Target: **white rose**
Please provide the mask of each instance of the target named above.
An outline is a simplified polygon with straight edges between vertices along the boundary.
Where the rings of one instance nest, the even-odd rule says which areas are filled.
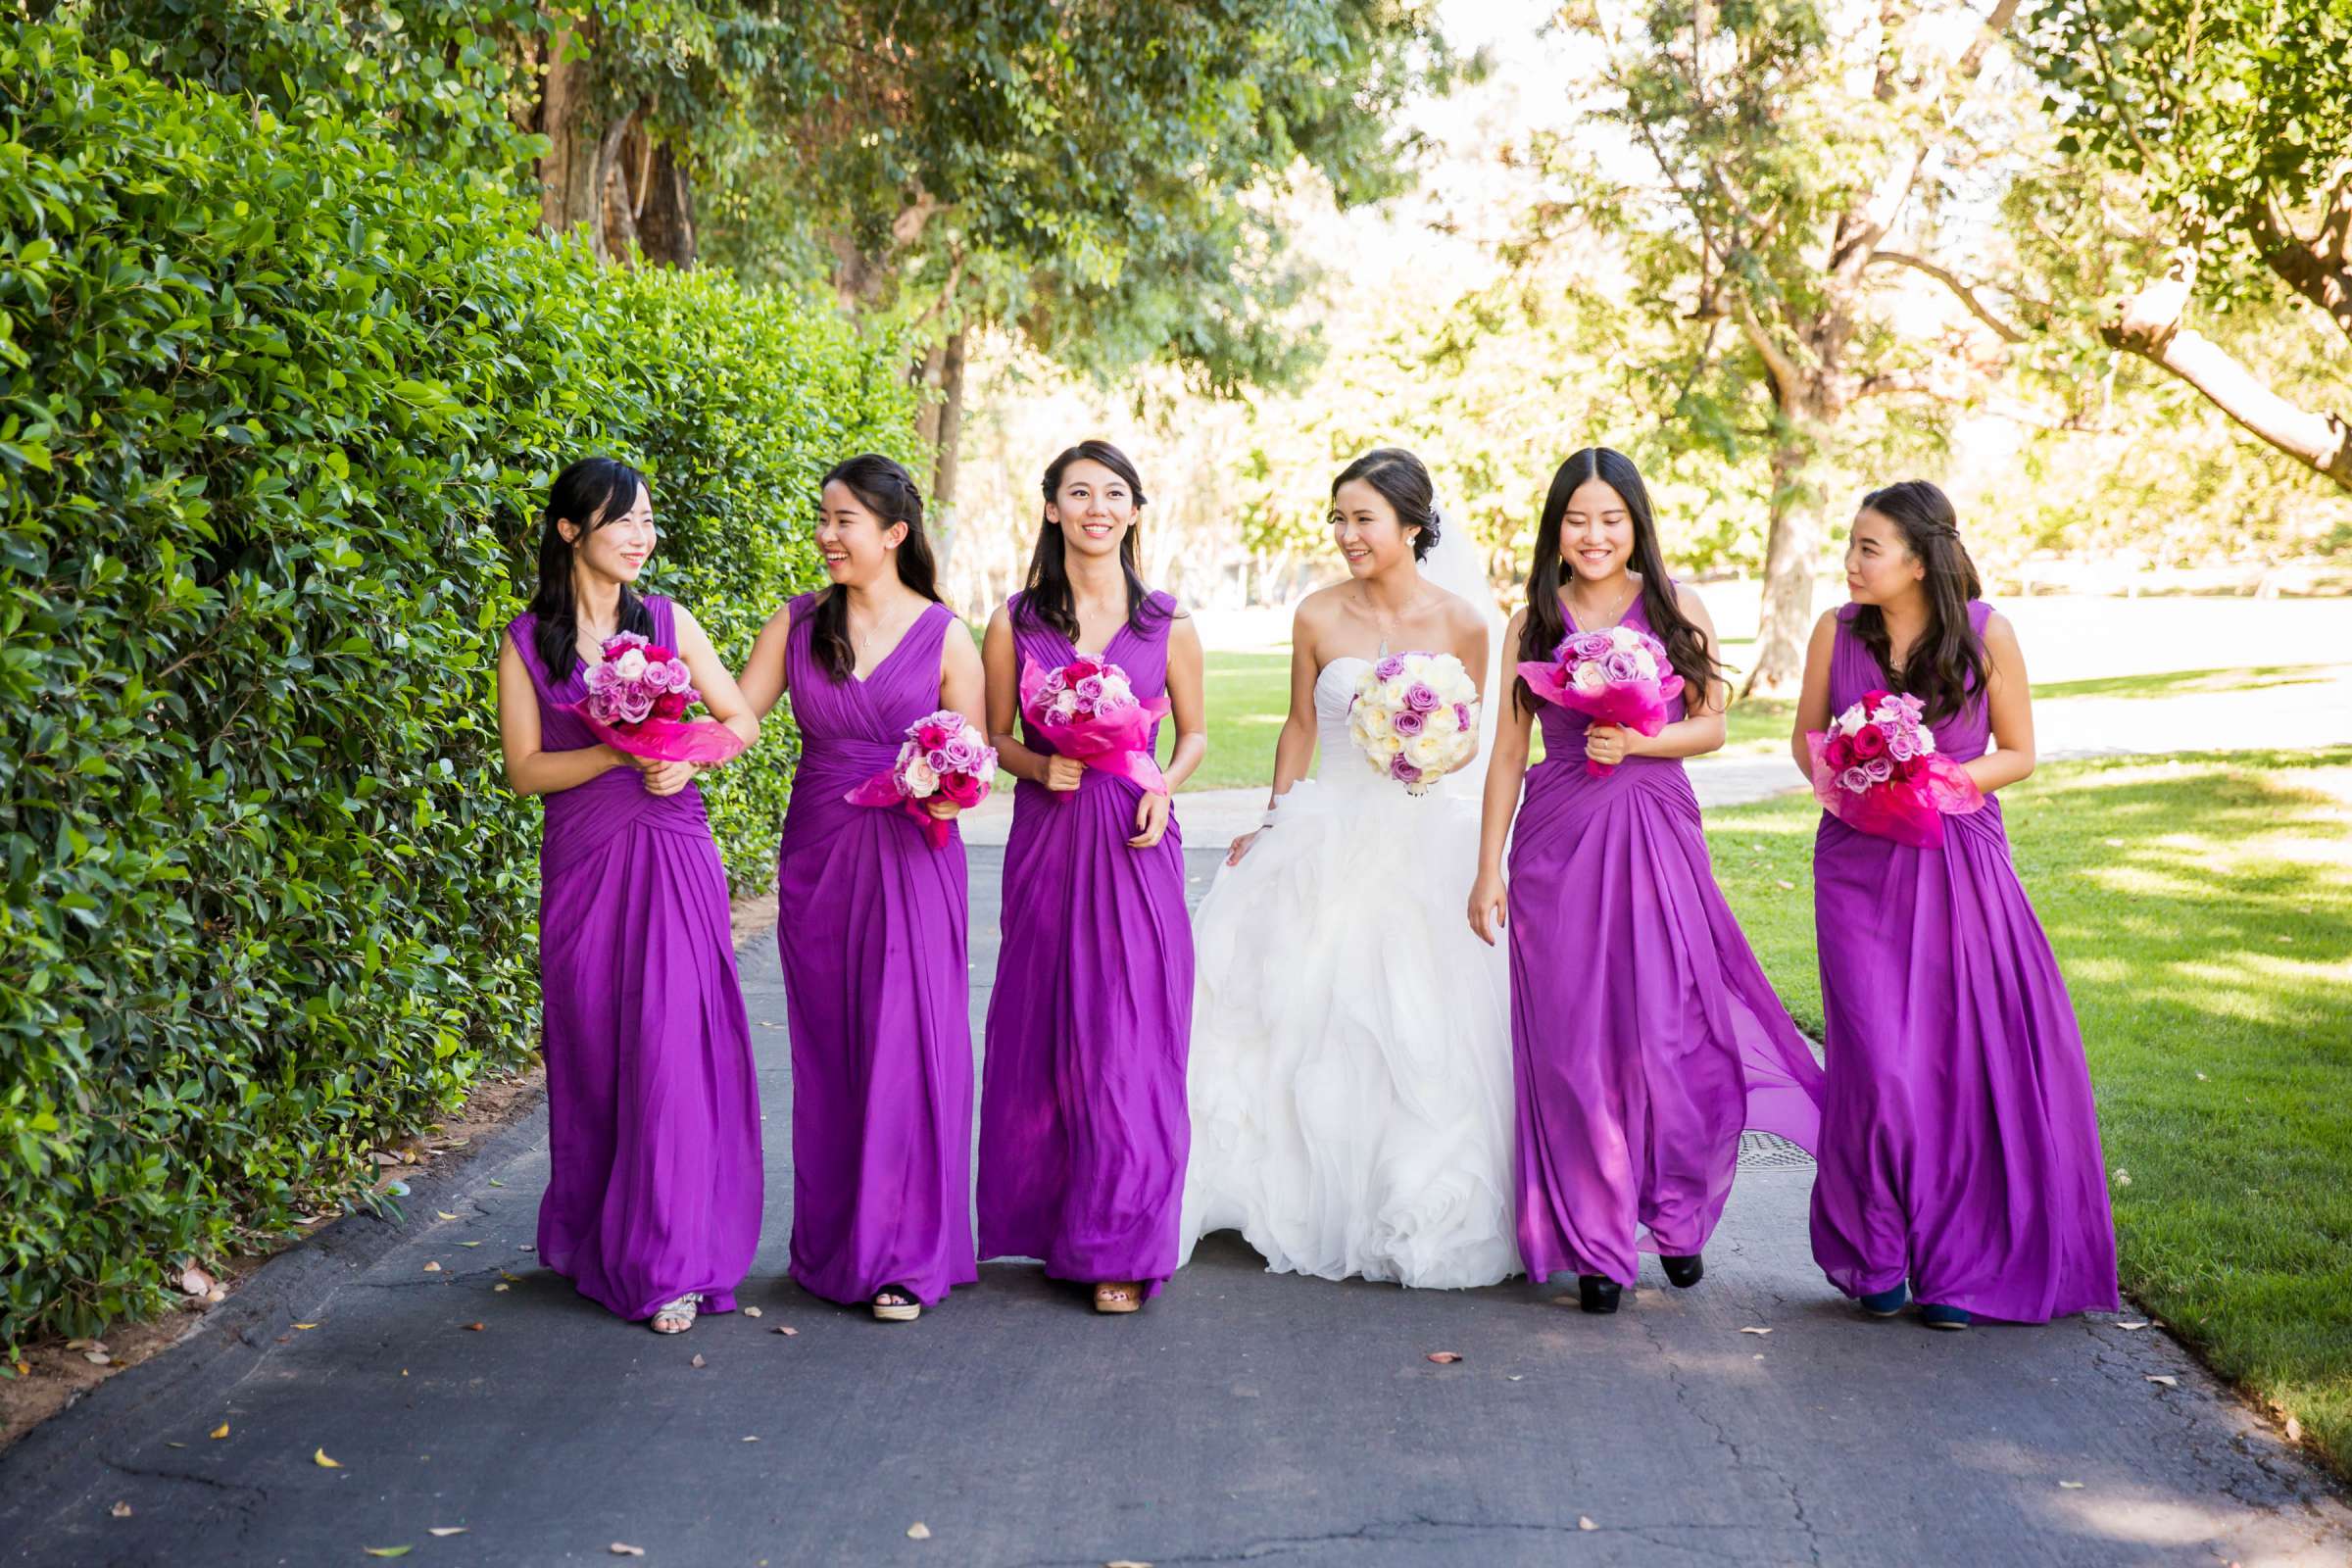
[[[1455,710],[1451,705],[1445,705],[1428,714],[1424,733],[1449,737],[1459,728]]]
[[[910,795],[916,799],[925,799],[935,793],[939,785],[939,776],[925,759],[917,758],[910,762],[903,775]]]
[[[1425,733],[1414,738],[1403,746],[1403,755],[1416,766],[1426,770],[1439,765],[1445,760],[1446,750],[1444,738]]]
[[[614,672],[621,680],[636,681],[643,677],[648,667],[648,661],[642,650],[631,648],[624,651],[614,662]]]
[[[1578,693],[1590,696],[1597,695],[1606,689],[1607,681],[1597,662],[1588,662],[1576,665],[1571,676],[1571,685]]]
[[[1357,710],[1363,733],[1372,740],[1384,740],[1394,736],[1395,732],[1390,713],[1387,710],[1366,704]]]
[[[1402,739],[1392,732],[1378,740],[1375,744],[1380,757],[1394,757],[1404,750],[1405,744]]]
[[[1623,649],[1631,649],[1640,647],[1640,634],[1632,629],[1621,624],[1611,628],[1608,634],[1614,646]]]
[[[1637,669],[1643,680],[1657,680],[1659,673],[1655,658],[1646,649],[1638,649],[1635,655]]]

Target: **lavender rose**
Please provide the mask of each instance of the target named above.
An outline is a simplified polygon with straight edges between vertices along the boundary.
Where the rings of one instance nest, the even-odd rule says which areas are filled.
[[[1389,769],[1391,776],[1397,781],[1409,784],[1420,782],[1421,770],[1400,753],[1391,759]]]
[[[1425,712],[1407,706],[1391,715],[1390,724],[1396,735],[1410,739],[1423,733],[1428,721]]]
[[[1405,666],[1401,658],[1391,656],[1381,660],[1374,667],[1374,673],[1377,679],[1384,682],[1394,679],[1402,672]]]
[[[1860,793],[1867,791],[1873,782],[1869,774],[1860,766],[1854,766],[1844,769],[1838,776],[1838,782],[1841,787],[1849,792]]]
[[[1625,684],[1640,680],[1640,663],[1633,650],[1613,648],[1600,662],[1604,673],[1612,684]]]
[[[1436,693],[1425,683],[1417,681],[1409,686],[1404,695],[1404,705],[1410,710],[1425,714],[1441,707],[1441,701]]]

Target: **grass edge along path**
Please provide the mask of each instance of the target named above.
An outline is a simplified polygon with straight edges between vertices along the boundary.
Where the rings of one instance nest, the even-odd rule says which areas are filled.
[[[2352,1479],[2352,747],[2301,752],[2241,752],[2052,763],[2002,795],[2015,860],[2065,973],[2086,1043],[2115,1209],[2124,1289],[2340,1474]],[[1822,1023],[1809,877],[1817,808],[1800,795],[1708,813],[1708,831],[1719,879],[1774,984],[1801,1025],[1817,1036]]]

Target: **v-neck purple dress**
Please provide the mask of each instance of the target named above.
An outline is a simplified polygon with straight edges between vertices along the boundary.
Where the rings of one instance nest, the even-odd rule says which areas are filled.
[[[1698,803],[1680,759],[1632,756],[1598,778],[1586,771],[1586,716],[1546,703],[1539,710],[1547,757],[1529,771],[1512,840],[1507,903],[1517,1103],[1517,1224],[1522,1257],[1533,1282],[1567,1269],[1635,1284],[1639,1247],[1677,1256],[1701,1251],[1730,1195],[1742,1126],[1773,1132],[1810,1150],[1818,1134],[1822,1071],[1770,986],[1713,877]],[[1638,598],[1622,623],[1648,631],[1644,606]],[[1678,697],[1669,718],[1686,714]]]
[[[703,1311],[727,1311],[756,1251],[762,1211],[762,1162],[757,1080],[729,922],[729,891],[697,787],[656,798],[634,767],[621,767],[546,798],[541,858],[540,962],[552,1169],[537,1222],[538,1258],[612,1312],[636,1321],[690,1291],[703,1294]],[[576,750],[599,744],[582,718],[566,710],[585,696],[584,664],[553,681],[535,650],[536,617],[526,612],[507,628],[532,680],[546,752]],[[675,646],[671,601],[649,596],[655,641]]]
[[[1818,828],[1814,871],[1829,1087],[1811,1218],[1813,1253],[1833,1284],[1851,1297],[1877,1294],[1908,1279],[1917,1299],[1998,1319],[2032,1322],[2119,1305],[2116,1248],[2095,1107],[2082,1043],[2062,975],[2012,861],[1999,803],[1989,798],[1980,811],[1945,818],[1942,849],[1917,849],[1857,831],[1825,812]],[[1891,683],[1851,626],[1854,605],[1838,610],[1829,691],[1834,714]],[[1986,704],[1977,700],[1933,728],[1939,753],[1963,762],[1984,755],[1990,734]],[[1981,638],[1992,610],[1981,600],[1970,605],[1971,625]]]
[[[1190,1128],[1185,1096],[1195,964],[1180,834],[1172,816],[1161,842],[1147,851],[1129,848],[1142,787],[1090,767],[1078,792],[1058,796],[1031,780],[1019,783],[1003,871],[1002,946],[987,1022],[978,1202],[981,1255],[1040,1257],[1050,1275],[1081,1282],[1141,1280],[1155,1295],[1175,1268]],[[1125,670],[1139,699],[1163,696],[1174,599],[1154,593],[1145,632],[1122,624],[1100,656]],[[1017,594],[1009,607],[1018,656],[1053,669],[1076,657],[1063,635],[1024,616]],[[1025,745],[1053,756],[1050,742],[1025,732]]]
[[[977,1277],[969,1207],[973,1082],[968,1005],[966,860],[959,832],[933,850],[916,820],[900,809],[849,806],[844,795],[894,761],[909,725],[939,709],[941,653],[956,620],[944,605],[930,606],[867,677],[836,680],[813,654],[810,619],[816,594],[792,600],[786,680],[804,748],[783,828],[779,869],[779,938],[792,1042],[794,1199],[789,1269],[804,1289],[839,1303],[862,1303],[895,1285],[929,1306]]]

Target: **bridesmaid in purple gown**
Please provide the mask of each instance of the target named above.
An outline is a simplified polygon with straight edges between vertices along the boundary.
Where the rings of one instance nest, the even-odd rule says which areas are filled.
[[[2015,631],[1984,602],[1949,501],[1935,485],[1914,479],[1864,497],[1844,561],[1851,603],[1821,618],[1811,640],[1791,747],[1802,769],[1812,772],[1807,734],[1875,690],[1921,697],[1940,754],[1962,762],[1987,800],[1979,811],[1946,817],[1941,849],[1916,849],[1857,831],[1825,812],[1818,828],[1814,873],[1829,1086],[1811,1218],[1813,1253],[1832,1283],[1877,1316],[1895,1316],[1914,1291],[1930,1327],[1965,1329],[1973,1314],[2027,1323],[2119,1305],[2114,1237],[2096,1113],[2082,1041],[2061,973],[2012,863],[1995,791],[2032,774],[2035,759],[2028,680]]]
[[[1193,623],[1170,595],[1149,591],[1136,568],[1135,515],[1146,500],[1135,466],[1115,446],[1089,440],[1058,455],[1044,475],[1045,513],[1026,587],[993,616],[984,644],[989,728],[1004,768],[1020,780],[1003,872],[1002,947],[987,1023],[978,1199],[981,1256],[1039,1257],[1051,1276],[1091,1284],[1098,1312],[1131,1313],[1174,1272],[1189,1132],[1185,1090],[1195,966],[1181,843],[1168,795],[1055,754],[1051,742],[1015,725],[1023,662],[1051,670],[1085,653],[1120,666],[1142,700],[1167,695],[1178,734],[1165,784],[1175,790],[1205,755],[1201,647]]]
[[[938,599],[918,490],[899,464],[872,454],[841,463],[823,479],[816,538],[831,587],[795,598],[762,629],[742,681],[748,703],[762,715],[789,690],[804,748],[782,832],[779,935],[792,1045],[794,1204],[789,1269],[805,1290],[840,1303],[867,1305],[881,1321],[910,1321],[977,1275],[969,1213],[973,1060],[968,1016],[966,861],[959,833],[934,850],[919,823],[900,810],[848,805],[844,794],[893,763],[910,724],[944,708],[981,724],[982,662],[968,631]],[[930,813],[952,822],[957,808],[935,798]]]
[[[1667,578],[1644,485],[1631,461],[1609,449],[1586,449],[1559,467],[1544,506],[1525,606],[1504,637],[1519,662],[1545,662],[1568,631],[1628,625],[1655,636],[1697,703],[1673,700],[1669,723],[1652,738],[1538,701],[1522,680],[1498,735],[1486,789],[1479,877],[1470,898],[1471,924],[1490,943],[1498,924],[1509,932],[1517,1114],[1518,1240],[1531,1282],[1573,1267],[1586,1312],[1613,1312],[1638,1274],[1637,1229],[1645,1228],[1671,1284],[1687,1289],[1703,1275],[1702,1250],[1729,1197],[1743,1124],[1812,1147],[1818,1128],[1821,1071],[1773,992],[1714,881],[1696,799],[1681,760],[1724,744],[1724,699],[1710,620],[1698,599]],[[1530,770],[1530,728],[1539,706],[1547,757]],[[1587,760],[1613,769],[1592,777]]]
[[[639,472],[611,459],[576,463],[557,478],[544,518],[538,585],[530,609],[506,628],[497,688],[507,777],[516,792],[544,797],[540,958],[552,1169],[537,1227],[538,1257],[609,1310],[666,1334],[686,1331],[699,1311],[728,1311],[757,1247],[762,1203],[760,1128],[753,1057],[730,934],[728,887],[690,764],[642,761],[598,741],[573,710],[606,639],[628,630],[678,652],[711,714],[750,742],[760,726],[705,634],[682,607],[630,590],[657,544],[649,493]]]

